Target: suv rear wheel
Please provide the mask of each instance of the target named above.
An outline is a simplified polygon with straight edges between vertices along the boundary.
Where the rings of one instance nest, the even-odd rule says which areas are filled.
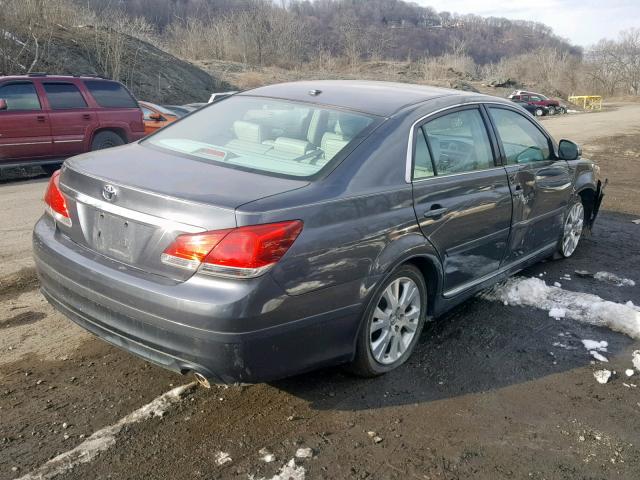
[[[403,265],[386,279],[374,296],[364,316],[358,339],[355,358],[350,367],[351,371],[361,376],[370,377],[381,375],[402,365],[412,354],[425,322],[427,305],[427,289],[423,276],[417,268],[411,265]]]
[[[122,145],[125,143],[121,137],[116,133],[112,131],[102,131],[96,134],[93,139],[91,147],[92,151],[104,149]]]

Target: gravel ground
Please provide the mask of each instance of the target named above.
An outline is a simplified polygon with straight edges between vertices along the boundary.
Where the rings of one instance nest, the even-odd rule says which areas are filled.
[[[337,367],[269,384],[190,390],[162,415],[124,426],[115,437],[115,443],[92,460],[56,477],[61,479],[236,478],[270,478],[284,470],[293,478],[487,478],[622,478],[637,479],[640,468],[640,372],[628,379],[624,373],[640,343],[624,335],[568,319],[556,320],[538,308],[510,306],[476,297],[426,327],[414,357],[398,371],[378,379],[362,380],[348,375]],[[137,359],[90,336],[50,308],[38,292],[30,251],[30,229],[43,208],[40,200],[46,180],[36,168],[28,172],[5,172],[0,179],[0,194],[6,207],[3,215],[0,284],[0,479],[14,479],[33,471],[53,457],[79,445],[98,430],[112,425],[168,390],[191,381]],[[585,144],[585,153],[595,158],[611,181],[603,212],[591,237],[585,239],[571,260],[542,262],[521,274],[561,283],[564,290],[593,293],[613,302],[640,304],[638,287],[616,285],[574,275],[576,270],[605,271],[640,282],[640,226],[631,222],[640,215],[634,179],[640,178],[640,146],[634,125],[640,125],[640,105],[623,105],[611,112],[551,118],[543,123],[557,138],[572,137]],[[582,344],[583,339],[608,341],[607,364],[596,362]],[[618,372],[606,385],[597,384],[592,373],[604,367]],[[262,460],[271,453],[273,462]]]

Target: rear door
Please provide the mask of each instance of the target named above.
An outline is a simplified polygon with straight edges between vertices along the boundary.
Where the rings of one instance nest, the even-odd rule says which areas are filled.
[[[98,127],[98,119],[96,109],[90,107],[77,85],[73,82],[57,81],[43,81],[42,84],[48,103],[55,156],[66,157],[85,152],[89,149],[89,142],[92,132]]]
[[[505,255],[510,231],[512,208],[508,179],[504,169],[496,164],[496,146],[487,127],[488,123],[485,113],[478,104],[446,111],[415,126],[413,131],[414,147],[413,177],[414,208],[422,231],[438,251],[444,266],[444,296],[452,296],[497,271]]]
[[[6,100],[7,109],[0,111],[0,162],[4,161],[38,159],[53,156],[50,125],[48,113],[43,110],[34,82],[27,80],[4,83],[0,86],[0,98]]]
[[[554,153],[552,140],[532,119],[506,106],[490,105],[488,109],[497,135],[514,202],[512,235],[510,241],[510,253],[506,261],[510,262],[549,246],[558,240],[563,224],[563,216],[571,194],[572,180],[567,162],[556,158]]]

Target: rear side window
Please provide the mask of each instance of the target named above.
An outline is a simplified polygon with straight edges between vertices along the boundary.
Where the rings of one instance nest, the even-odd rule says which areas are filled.
[[[138,104],[128,91],[120,83],[100,80],[86,80],[83,82],[93,97],[100,106],[106,108],[137,108]]]
[[[36,91],[34,85],[30,82],[24,82],[20,83],[16,83],[0,86],[0,99],[5,99],[7,104],[7,110],[41,110],[41,105]]]
[[[444,115],[429,122],[423,126],[430,148],[436,175],[443,175],[467,172],[491,168],[495,166],[490,142],[484,122],[478,109],[467,109]]]
[[[414,179],[418,180],[420,179],[434,176],[434,172],[432,160],[427,144],[424,132],[422,128],[418,128],[416,131],[415,156],[414,165]]]
[[[548,139],[532,122],[522,115],[513,111],[505,109],[490,107],[489,110],[497,130],[506,155],[508,164],[515,164],[528,163],[547,160],[551,159],[551,152]]]
[[[53,110],[61,110],[70,109],[85,108],[88,106],[79,90],[74,84],[68,83],[43,83],[50,105]]]

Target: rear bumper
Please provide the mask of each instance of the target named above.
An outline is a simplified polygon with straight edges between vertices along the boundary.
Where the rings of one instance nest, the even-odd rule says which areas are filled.
[[[249,281],[225,280],[196,276],[185,282],[179,283],[133,270],[123,265],[87,251],[60,234],[50,218],[45,216],[36,224],[33,235],[34,256],[43,294],[52,305],[76,323],[104,340],[165,368],[182,373],[197,371],[213,381],[227,383],[253,383],[277,379],[323,366],[347,361],[352,358],[361,307],[355,286],[341,286],[341,290],[330,288],[299,296],[287,296],[268,275]]]

